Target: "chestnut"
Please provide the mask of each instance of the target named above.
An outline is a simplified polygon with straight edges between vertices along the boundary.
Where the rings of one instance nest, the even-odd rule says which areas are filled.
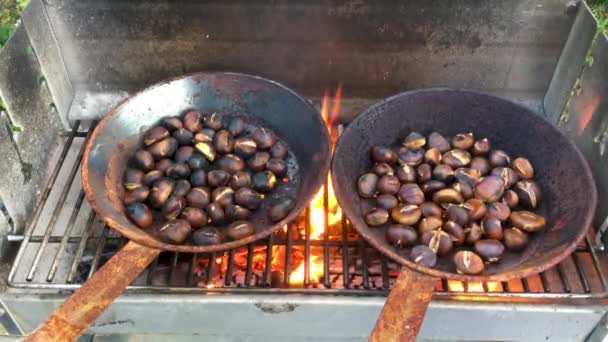
[[[375,163],[371,170],[374,173],[381,177],[381,176],[388,175],[394,175],[394,170],[392,167],[385,163]]]
[[[216,158],[217,154],[213,146],[208,142],[196,142],[194,148],[199,152],[208,160],[212,163]]]
[[[155,143],[168,137],[169,136],[169,132],[166,128],[161,126],[158,126],[151,129],[144,135],[143,142],[145,146],[149,146]]]
[[[463,203],[464,199],[461,193],[454,189],[450,188],[444,188],[434,193],[432,197],[434,202],[440,204],[449,203],[458,204]]]
[[[203,187],[195,187],[188,192],[186,196],[187,205],[190,207],[200,208],[204,208],[210,203],[211,199],[211,195],[208,189]]]
[[[288,148],[286,144],[281,141],[277,141],[270,149],[270,153],[272,157],[272,158],[281,159],[286,159],[288,154]]]
[[[383,208],[389,210],[397,206],[399,203],[398,199],[393,195],[389,194],[380,194],[376,199],[376,203],[379,208]]]
[[[159,171],[163,174],[165,173],[167,168],[175,163],[174,162],[172,159],[164,158],[156,162],[155,167],[155,169]]]
[[[211,129],[207,128],[195,133],[192,139],[193,143],[195,144],[201,142],[208,143],[212,143],[216,132]]]
[[[132,160],[133,166],[145,172],[151,171],[155,167],[154,159],[151,153],[145,150],[139,150],[135,152]]]
[[[510,228],[505,230],[504,231],[503,243],[508,249],[514,251],[520,251],[524,249],[528,244],[529,238],[527,233],[517,228]]]
[[[462,194],[463,198],[465,199],[469,199],[473,197],[474,196],[473,189],[468,183],[459,181],[452,184],[452,188]]]
[[[444,164],[440,164],[433,169],[433,178],[440,181],[445,182],[451,182],[454,178],[454,172],[452,168],[448,165]]]
[[[511,161],[510,157],[505,151],[501,150],[494,150],[490,152],[488,159],[490,164],[494,167],[505,167],[509,165]]]
[[[376,185],[377,190],[382,194],[389,194],[394,195],[398,193],[401,185],[397,177],[390,175],[385,175],[380,177]]]
[[[165,219],[170,220],[175,219],[181,212],[186,206],[186,200],[182,197],[172,196],[166,201],[162,207],[161,213]]]
[[[425,202],[420,205],[421,212],[424,217],[430,217],[434,216],[441,217],[442,215],[442,209],[438,205],[433,202]]]
[[[163,158],[172,157],[177,149],[177,141],[174,137],[169,137],[158,142],[148,147],[148,152],[150,152],[154,158],[154,160],[158,160]]]
[[[364,198],[369,198],[374,197],[377,191],[377,184],[380,178],[375,174],[371,173],[367,173],[359,177],[357,182],[358,190],[359,195]]]
[[[426,143],[426,138],[421,134],[417,132],[411,132],[404,140],[402,143],[403,146],[410,148],[419,148],[423,147]]]
[[[137,188],[136,188],[125,193],[125,195],[123,201],[125,205],[129,205],[138,202],[143,202],[148,198],[150,191],[150,189],[146,186],[142,186]]]
[[[203,128],[202,127],[201,121],[202,117],[202,113],[198,111],[194,110],[193,110],[186,113],[182,121],[183,123],[183,127],[192,132],[200,131],[199,130]]]
[[[429,195],[433,193],[446,187],[446,184],[440,181],[436,180],[431,180],[421,185],[422,190],[425,195]]]
[[[221,115],[215,112],[210,115],[207,115],[203,117],[203,119],[205,126],[216,131],[220,130],[223,126],[223,119]]]
[[[245,163],[242,158],[236,155],[232,154],[226,154],[217,160],[217,165],[220,169],[225,171],[231,174],[233,174],[239,171],[243,171],[245,168]]]
[[[397,155],[394,151],[389,148],[381,146],[373,146],[371,152],[372,159],[376,162],[381,163],[390,163],[388,164],[395,163],[397,160]]]
[[[490,153],[491,146],[490,142],[486,137],[482,139],[475,142],[472,148],[472,151],[473,155],[479,156],[486,155],[489,151]]]
[[[465,235],[465,242],[468,244],[473,244],[482,238],[483,232],[480,225],[475,222],[472,223],[472,224],[464,229]]]
[[[426,233],[427,232],[436,230],[441,228],[443,224],[443,222],[440,216],[429,216],[431,217],[426,217],[422,219],[418,225],[418,231],[422,234]]]
[[[228,131],[233,135],[231,136],[237,136],[244,132],[245,128],[245,123],[243,119],[239,118],[233,118],[230,122],[227,127]]]
[[[391,218],[396,222],[405,225],[413,225],[417,223],[421,216],[421,212],[418,206],[411,204],[401,204],[391,209]]]
[[[239,205],[250,210],[254,210],[258,208],[262,200],[262,196],[257,192],[249,188],[239,188],[235,193],[235,202]]]
[[[449,234],[441,230],[435,230],[423,233],[421,237],[421,242],[426,245],[439,256],[443,256],[449,253],[453,246],[452,239]]]
[[[277,183],[277,179],[275,175],[271,171],[265,170],[267,171],[258,172],[253,175],[252,180],[252,184],[254,189],[259,192],[265,193],[271,191],[275,187]]]
[[[511,213],[509,219],[511,223],[514,226],[526,232],[537,232],[541,230],[545,227],[545,218],[537,214],[527,211],[516,211]]]
[[[212,202],[205,207],[205,210],[209,218],[213,224],[220,225],[225,223],[225,214],[223,208],[217,203]]]
[[[153,216],[151,211],[146,205],[142,203],[137,202],[131,204],[126,207],[126,212],[128,217],[138,226],[142,228],[146,228],[152,225],[153,221]]]
[[[229,205],[224,209],[226,217],[229,221],[232,221],[245,220],[249,219],[252,214],[249,210],[245,208],[238,205]]]
[[[233,240],[240,240],[253,235],[255,231],[253,226],[250,222],[246,221],[235,221],[226,228],[225,232],[227,236]]]
[[[261,171],[265,168],[267,163],[270,159],[270,154],[267,152],[256,152],[247,162],[248,166],[254,171]]]
[[[183,124],[180,118],[176,117],[167,117],[162,120],[162,125],[170,131],[174,131],[182,128]]]
[[[268,149],[272,147],[275,143],[277,139],[275,134],[272,130],[262,127],[257,129],[253,132],[252,137],[257,144],[258,147],[262,149]]]
[[[501,202],[495,202],[487,205],[487,212],[486,217],[489,218],[493,218],[497,219],[501,221],[505,221],[509,218],[511,211],[508,205],[505,204]]]
[[[528,159],[520,157],[519,157],[512,161],[512,167],[519,177],[523,179],[530,179],[534,177],[534,169],[532,165]]]
[[[223,207],[233,204],[234,200],[234,191],[232,188],[224,186],[225,187],[219,187],[213,190],[212,195],[212,200],[213,202],[218,204]]]
[[[517,206],[519,202],[519,198],[516,192],[512,190],[506,190],[503,195],[502,202],[506,204],[512,209],[516,207]]]
[[[388,242],[398,247],[403,247],[413,245],[417,242],[418,235],[415,229],[409,226],[405,226],[393,224],[389,226],[386,232],[386,238]]]
[[[478,171],[480,176],[484,176],[489,173],[490,169],[490,165],[487,159],[486,158],[477,156],[472,159],[470,164],[470,168]]]
[[[189,179],[190,179],[190,184],[195,187],[204,186],[207,184],[207,174],[204,170],[200,169],[193,172],[192,172]]]
[[[144,182],[145,175],[143,171],[137,169],[131,168],[127,168],[124,174],[123,185],[128,190],[132,190],[139,187],[143,186]]]
[[[192,143],[193,142],[194,134],[190,131],[184,128],[176,130],[172,133],[172,137],[175,138],[179,145],[188,145]]]
[[[205,246],[218,244],[221,243],[221,237],[219,232],[216,227],[211,226],[207,226],[199,229],[194,232],[192,236],[192,240],[195,245]]]
[[[269,211],[269,217],[273,222],[277,222],[285,218],[294,207],[296,202],[290,198],[282,198],[280,201],[272,206]]]
[[[412,204],[421,204],[424,202],[425,198],[424,194],[418,185],[414,183],[408,183],[403,185],[399,188],[398,193],[399,198],[403,203]],[[387,177],[386,175],[382,177]]]
[[[271,158],[266,164],[266,169],[270,171],[276,175],[280,177],[284,176],[287,172],[287,165],[285,161],[281,159],[277,159]]]
[[[443,154],[442,159],[442,163],[448,165],[454,169],[467,166],[471,162],[471,157],[470,153],[464,150],[457,149],[453,149]]]
[[[207,181],[210,187],[217,187],[225,185],[227,185],[230,180],[230,173],[229,175],[226,171],[220,170],[212,170],[207,173]]]
[[[187,195],[191,188],[191,184],[186,180],[177,180],[175,183],[174,189],[172,193],[172,196],[184,197]]]
[[[389,214],[387,210],[382,208],[375,208],[370,211],[366,213],[364,218],[366,223],[371,226],[379,226],[384,224],[388,222],[389,218]]]
[[[458,246],[462,245],[465,241],[466,235],[461,225],[453,221],[448,221],[444,223],[442,230],[448,234],[452,240],[453,244]]]
[[[455,135],[452,139],[452,144],[456,149],[467,150],[471,148],[475,142],[474,139],[473,133],[467,133],[465,134],[459,134]]]
[[[188,165],[184,163],[177,163],[167,168],[166,173],[166,175],[174,179],[186,178],[190,176],[191,171]]]
[[[453,258],[453,261],[456,267],[457,273],[462,274],[469,274],[473,275],[482,273],[484,269],[484,265],[483,261],[480,256],[471,251],[464,250],[456,253]]]
[[[471,198],[466,201],[463,205],[463,209],[467,211],[469,215],[469,220],[476,221],[484,217],[487,211],[486,205],[480,200],[476,198]]]
[[[514,185],[519,179],[518,175],[515,172],[515,171],[510,168],[506,167],[497,167],[493,169],[492,168],[491,174],[497,176],[501,177],[505,186],[506,190],[507,189]]]
[[[416,169],[417,177],[418,182],[425,182],[431,180],[432,176],[432,169],[430,165],[425,163],[421,163]]]
[[[187,163],[187,161],[191,158],[194,153],[194,148],[191,146],[180,146],[182,147],[178,148],[176,152],[175,151],[174,159],[176,163]]]
[[[485,202],[495,202],[499,200],[502,196],[504,192],[504,183],[501,177],[492,175],[484,177],[475,185],[474,190],[475,197]]]
[[[161,208],[173,192],[175,185],[175,181],[166,177],[155,182],[152,187],[150,192],[149,199],[150,204],[155,208]]]
[[[500,241],[493,239],[483,239],[475,242],[474,247],[475,252],[481,257],[485,260],[489,262],[495,262],[499,260],[503,256],[504,250],[504,246]]]
[[[450,150],[451,146],[450,147],[450,142],[442,135],[441,134],[436,132],[433,132],[429,134],[427,141],[429,147],[432,148],[437,148],[441,153],[445,153]]]
[[[530,209],[536,209],[541,199],[541,193],[540,188],[536,182],[529,180],[523,180],[518,182],[517,182],[514,189],[518,196],[520,204]]]
[[[452,204],[448,205],[447,210],[446,217],[450,220],[462,226],[465,226],[469,221],[469,214],[467,210],[460,206]]]
[[[424,155],[425,162],[433,166],[439,165],[441,161],[442,155],[438,148],[432,148],[428,150],[427,150]]]
[[[231,153],[234,147],[234,139],[230,132],[226,130],[219,130],[215,135],[213,141],[213,145],[215,149],[218,153],[224,154]]]
[[[189,236],[191,232],[191,227],[189,223],[185,220],[179,219],[170,221],[160,228],[159,232],[159,236],[162,241],[169,243],[176,244],[180,244],[186,241]]]
[[[191,207],[185,207],[180,214],[180,218],[185,220],[189,223],[191,227],[195,228],[199,228],[204,226],[207,224],[208,220],[207,216],[203,209]]]
[[[501,221],[495,218],[486,218],[481,221],[481,229],[485,236],[490,239],[502,240],[503,236],[503,230],[502,226]]]
[[[423,245],[420,245],[413,247],[410,253],[410,260],[417,264],[427,267],[431,268],[436,265],[437,258],[435,252],[427,246]]]
[[[230,180],[230,185],[233,189],[237,190],[244,187],[250,187],[252,182],[251,180],[251,176],[248,172],[244,171],[236,171],[232,176]]]
[[[470,168],[457,168],[454,172],[454,177],[460,182],[465,182],[472,187],[478,182],[481,177],[481,176],[480,172],[476,169]]]
[[[233,148],[234,149],[234,153],[242,157],[249,157],[255,154],[257,150],[257,144],[252,138],[248,137],[244,137],[235,140]]]
[[[404,164],[412,166],[416,166],[420,164],[424,159],[424,152],[422,149],[408,148],[401,148],[398,157],[398,161],[400,164]]]
[[[398,166],[397,165],[395,172],[395,176],[403,183],[412,183],[416,181],[416,173],[415,168],[409,165],[403,164]]]
[[[207,169],[210,165],[206,158],[201,154],[197,152],[193,154],[187,162],[187,163],[192,170],[201,169]]]
[[[164,176],[163,172],[162,172],[158,170],[153,170],[147,173],[146,173],[143,179],[143,184],[150,186]]]

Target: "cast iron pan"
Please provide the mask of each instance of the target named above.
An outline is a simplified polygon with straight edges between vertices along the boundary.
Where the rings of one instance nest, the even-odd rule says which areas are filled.
[[[357,117],[347,128],[336,145],[332,165],[332,179],[338,201],[355,228],[371,245],[395,261],[405,266],[388,298],[374,329],[371,341],[414,340],[421,324],[437,278],[441,277],[463,281],[500,281],[528,276],[550,268],[572,253],[591,225],[597,199],[596,186],[587,162],[575,145],[556,128],[539,115],[522,106],[498,97],[473,91],[445,89],[428,89],[402,93],[375,104]],[[371,228],[364,222],[363,215],[374,203],[359,197],[356,187],[357,178],[371,168],[369,153],[373,145],[396,146],[411,130],[427,134],[435,130],[449,137],[459,133],[473,132],[477,138],[488,137],[494,147],[503,149],[512,156],[524,156],[532,162],[536,173],[535,180],[540,184],[543,196],[539,210],[546,218],[546,228],[540,233],[533,234],[528,247],[521,253],[507,253],[499,263],[487,265],[483,275],[457,275],[452,264],[452,254],[441,258],[434,269],[415,264],[408,259],[410,249],[398,249],[385,241],[385,227]]]
[[[125,100],[105,116],[95,129],[86,146],[82,163],[82,176],[85,195],[95,212],[111,227],[131,241],[101,268],[41,326],[27,339],[34,341],[59,341],[72,340],[79,336],[146,267],[162,250],[193,253],[220,251],[237,247],[268,236],[293,219],[303,210],[326,179],[330,161],[330,143],[327,129],[318,111],[308,102],[294,92],[282,85],[259,77],[232,73],[200,73],[177,78],[154,85],[139,92]],[[287,183],[281,183],[250,220],[255,225],[255,234],[244,239],[211,246],[177,245],[164,243],[148,232],[140,229],[126,218],[124,206],[121,199],[124,194],[122,176],[128,160],[140,144],[144,132],[165,117],[179,115],[190,109],[199,109],[205,113],[218,112],[228,117],[239,116],[248,123],[261,124],[272,129],[289,148]],[[273,223],[267,217],[267,207],[282,196],[289,196],[295,200],[295,206],[283,220]]]

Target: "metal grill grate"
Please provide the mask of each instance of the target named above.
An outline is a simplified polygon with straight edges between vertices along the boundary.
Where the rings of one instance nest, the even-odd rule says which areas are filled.
[[[128,291],[144,290],[166,292],[226,292],[296,293],[371,295],[386,295],[399,271],[398,265],[389,261],[361,240],[344,216],[337,224],[328,225],[328,187],[325,185],[323,196],[324,233],[316,239],[311,239],[310,206],[298,219],[266,240],[253,243],[245,247],[207,255],[162,253],[130,287]],[[10,240],[22,242],[9,276],[9,285],[14,288],[68,290],[77,288],[127,242],[99,220],[85,201],[79,175],[79,166],[88,134],[80,132],[78,121],[71,132],[64,137],[66,143],[58,164],[24,235],[9,236]],[[608,257],[592,248],[591,240],[588,236],[572,255],[552,269],[531,277],[499,283],[466,283],[438,280],[435,295],[446,299],[467,297],[529,298],[580,299],[608,298],[608,282],[605,275],[608,270]],[[293,281],[298,275],[293,273],[302,262],[304,266],[300,281]]]

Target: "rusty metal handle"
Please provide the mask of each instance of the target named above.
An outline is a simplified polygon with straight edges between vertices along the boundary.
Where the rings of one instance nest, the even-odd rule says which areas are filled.
[[[50,317],[29,336],[23,341],[49,342],[60,341],[73,341],[87,329],[124,290],[159,254],[160,250],[143,246],[133,242],[129,242],[102,267],[78,290],[57,309],[52,313]]]
[[[401,271],[386,301],[369,339],[369,341],[376,342],[399,341],[415,341],[419,331],[434,290],[436,282],[435,278],[404,267]]]

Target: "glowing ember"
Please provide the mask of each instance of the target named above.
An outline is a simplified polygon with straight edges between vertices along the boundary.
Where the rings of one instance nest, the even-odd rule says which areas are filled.
[[[448,280],[448,287],[449,291],[456,292],[465,292],[465,290],[462,282],[458,281]],[[485,292],[482,282],[469,282],[467,288],[467,292]],[[495,292],[500,291],[500,284],[496,282],[488,282],[487,285],[488,292]]]

